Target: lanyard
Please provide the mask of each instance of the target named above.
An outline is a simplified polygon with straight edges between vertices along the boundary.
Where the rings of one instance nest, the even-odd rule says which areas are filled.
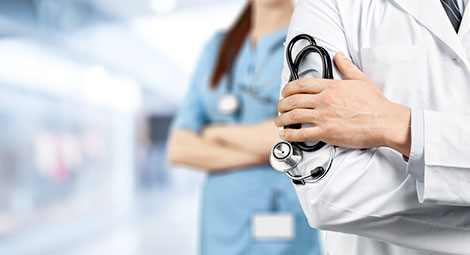
[[[270,204],[270,212],[278,212],[280,208],[279,207],[278,201],[279,199],[279,195],[280,191],[276,188],[274,188],[271,193]]]

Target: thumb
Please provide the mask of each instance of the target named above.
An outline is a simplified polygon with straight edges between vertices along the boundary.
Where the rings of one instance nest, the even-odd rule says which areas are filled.
[[[357,80],[370,81],[370,79],[355,66],[342,52],[339,52],[335,55],[334,60],[336,65],[339,70],[347,80]]]

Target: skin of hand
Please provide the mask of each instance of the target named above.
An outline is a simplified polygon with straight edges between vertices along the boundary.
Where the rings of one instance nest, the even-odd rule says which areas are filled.
[[[282,92],[283,99],[279,100],[278,107],[280,114],[275,120],[276,126],[281,127],[297,123],[308,124],[313,124],[316,126],[297,129],[283,129],[279,134],[282,139],[289,141],[323,141],[330,144],[348,148],[368,148],[385,146],[396,150],[409,157],[411,140],[410,122],[411,114],[410,108],[390,101],[381,93],[373,81],[363,73],[342,53],[338,52],[335,56],[334,60],[337,67],[344,76],[346,80],[334,80],[307,78],[290,82],[284,88]]]
[[[268,158],[272,147],[279,140],[278,135],[278,130],[273,123],[273,119],[259,123],[246,125],[210,125],[205,128],[202,133],[202,137],[215,143],[225,146],[236,148]]]

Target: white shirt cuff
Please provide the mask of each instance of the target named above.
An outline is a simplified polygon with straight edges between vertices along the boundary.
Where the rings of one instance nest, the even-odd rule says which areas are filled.
[[[406,172],[420,182],[424,182],[424,168],[425,164],[424,157],[424,114],[422,109],[418,109],[412,108],[411,111],[411,149],[407,167]]]

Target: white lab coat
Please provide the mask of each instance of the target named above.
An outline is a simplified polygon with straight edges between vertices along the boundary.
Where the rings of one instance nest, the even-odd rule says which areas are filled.
[[[421,147],[424,152],[424,160],[421,165],[415,162],[413,149],[409,164],[397,151],[386,148],[364,150],[338,149],[332,169],[320,182],[295,186],[300,202],[311,226],[328,231],[326,235],[325,246],[326,253],[331,255],[442,254],[470,254],[470,11],[465,12],[458,35],[454,30],[439,0],[298,0],[286,41],[301,33],[311,34],[332,56],[338,51],[343,51],[366,74],[374,80],[381,90],[390,100],[409,106],[414,110],[412,123],[422,136]],[[326,164],[330,148],[326,147],[319,152],[304,153],[304,159],[295,171],[305,173],[321,164]],[[307,68],[318,68],[318,58],[310,58],[302,67]],[[287,83],[289,72],[285,64],[283,72],[283,84]],[[416,150],[419,139],[412,136],[412,147]],[[412,176],[411,172],[422,174],[419,178]],[[342,78],[335,69],[335,78]]]

